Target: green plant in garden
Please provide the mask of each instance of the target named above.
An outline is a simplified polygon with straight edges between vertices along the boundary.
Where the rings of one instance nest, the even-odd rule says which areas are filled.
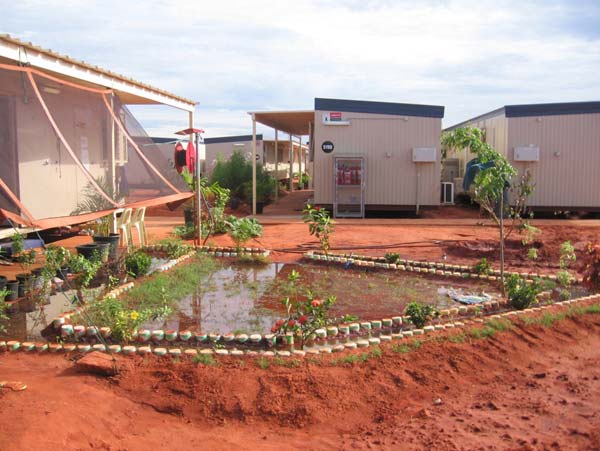
[[[314,334],[316,330],[340,322],[352,321],[356,318],[348,315],[341,318],[335,318],[330,316],[329,311],[336,300],[336,296],[329,296],[323,300],[317,299],[311,291],[306,291],[304,300],[299,296],[298,290],[296,285],[301,275],[297,271],[292,270],[288,277],[291,295],[283,299],[282,303],[286,309],[286,318],[278,320],[271,329],[272,333],[284,336],[289,333],[299,339],[301,348],[309,338]]]
[[[76,254],[77,255],[71,254],[68,258],[68,266],[70,270],[74,275],[74,281],[76,288],[79,302],[85,301],[84,293],[102,266],[103,263],[100,258],[88,259],[82,255]]]
[[[3,288],[0,292],[0,333],[4,333],[6,330],[5,322],[9,320],[7,313],[8,306],[5,301],[5,297],[12,293],[7,288]]]
[[[303,210],[303,221],[309,225],[309,233],[314,236],[319,240],[321,249],[326,253],[330,250],[330,236],[333,232],[334,228],[334,223],[330,216],[329,212],[325,209],[318,206],[314,207],[308,203]]]
[[[524,246],[528,246],[533,244],[535,242],[536,236],[542,233],[540,229],[535,227],[528,223],[523,223],[520,228],[521,233],[523,237],[521,241]]]
[[[474,273],[478,274],[487,275],[491,273],[492,269],[491,265],[488,261],[487,258],[482,258],[478,263],[474,265],[472,269]]]
[[[559,264],[561,269],[566,269],[570,267],[576,260],[576,256],[574,247],[570,241],[565,241],[567,242],[562,243],[560,249]]]
[[[531,260],[537,260],[538,258],[539,257],[537,248],[533,247],[531,248],[529,248],[527,252],[527,258]]]
[[[187,244],[180,239],[172,238],[168,238],[157,241],[156,245],[162,247],[167,254],[168,259],[176,259],[191,252],[193,247]]]
[[[589,288],[596,292],[600,291],[600,244],[589,242],[586,247],[586,256],[587,260],[584,272],[583,283]]]
[[[516,274],[512,274],[505,280],[505,287],[507,296],[512,307],[519,310],[525,309],[535,302],[537,294],[541,291],[541,284],[536,280],[530,283],[525,279]]]
[[[193,361],[195,364],[199,364],[207,366],[217,366],[218,364],[217,360],[210,354],[196,354],[198,355],[194,356]]]
[[[399,259],[400,258],[400,254],[398,253],[386,253],[385,255],[385,259],[387,263],[392,264],[396,263]]]
[[[416,328],[421,328],[430,320],[438,316],[439,312],[433,306],[425,304],[421,304],[417,302],[412,302],[408,304],[405,310],[405,314],[408,316],[411,323],[415,325]]]
[[[256,219],[252,218],[238,218],[234,216],[230,216],[226,222],[227,233],[235,243],[236,247],[238,251],[242,248],[245,243],[252,239],[259,238],[262,234],[262,227]]]
[[[158,320],[167,316],[171,313],[171,309],[165,305],[152,308],[145,308],[140,310],[134,309],[130,309],[121,299],[109,298],[95,300],[89,303],[86,308],[86,319],[94,324],[100,324],[111,328],[112,335],[116,340],[128,342],[133,339],[134,334],[141,325],[148,321],[153,321]]]
[[[127,255],[125,259],[125,267],[128,273],[132,276],[136,278],[143,276],[147,274],[151,266],[152,262],[151,258],[148,254],[141,250],[138,250]]]
[[[19,233],[15,233],[12,237],[12,254],[14,259],[20,264],[24,271],[28,271],[33,263],[34,265],[37,254],[37,252],[33,249],[24,250],[24,235]]]

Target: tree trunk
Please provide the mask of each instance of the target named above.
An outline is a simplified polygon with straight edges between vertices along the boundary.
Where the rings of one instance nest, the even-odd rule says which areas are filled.
[[[500,200],[500,228],[499,226],[500,232],[500,274],[501,288],[501,292],[503,296],[505,295],[504,274],[504,264],[505,266],[504,257],[504,249],[505,245],[504,242],[504,193],[502,193]]]

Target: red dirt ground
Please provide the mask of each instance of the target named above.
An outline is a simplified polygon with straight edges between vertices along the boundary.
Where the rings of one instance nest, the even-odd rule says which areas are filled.
[[[294,367],[272,366],[268,371],[258,368],[255,360],[220,360],[217,366],[196,366],[188,361],[177,363],[153,357],[120,360],[121,373],[113,379],[75,373],[71,360],[51,355],[4,354],[0,358],[0,379],[21,380],[29,386],[24,392],[0,391],[0,448],[6,451],[62,449],[140,450],[153,449],[326,449],[475,450],[600,450],[600,316],[590,315],[556,322],[552,328],[521,325],[490,338],[459,343],[429,339],[420,349],[406,354],[396,353],[386,344],[382,356],[363,363],[332,364],[333,355]]]

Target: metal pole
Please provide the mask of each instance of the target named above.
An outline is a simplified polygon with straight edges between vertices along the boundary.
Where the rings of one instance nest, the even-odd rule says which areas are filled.
[[[293,190],[293,146],[292,135],[290,132],[289,137],[289,147],[290,145],[289,152],[289,189],[291,193]]]
[[[198,157],[196,157],[196,164],[194,176],[194,185],[196,189],[195,196],[195,210],[196,215],[194,221],[196,226],[196,230],[194,243],[196,246],[200,245],[202,239],[201,224],[201,200],[200,177],[200,163]],[[196,151],[198,156],[198,135],[191,132],[188,138],[190,142],[194,142],[194,137],[196,144]],[[194,112],[189,111],[189,128],[194,129]]]
[[[314,148],[312,128],[312,122],[309,122],[309,138],[308,154],[310,154],[311,150],[311,148]],[[311,176],[310,185],[310,187],[314,189],[314,162],[313,164],[313,168]],[[306,155],[305,166],[306,167],[307,167],[309,156],[310,155]]]
[[[274,144],[275,150],[275,200],[276,202],[278,199],[279,182],[278,177],[278,131],[279,130],[275,129],[275,140]]]
[[[256,154],[257,150],[256,133],[256,123],[255,114],[252,114],[252,214],[256,216]]]
[[[303,172],[302,167],[302,138],[303,137],[299,136],[299,146],[298,151],[299,171],[299,186],[302,182],[302,176]],[[302,187],[301,190],[303,187],[302,185]]]
[[[113,193],[112,193],[114,200],[117,200],[116,172],[116,142],[115,144],[116,137],[115,122],[113,118],[109,115],[111,122],[111,142],[110,165],[110,177]],[[116,220],[116,216],[113,214],[111,217],[111,228],[113,233],[117,233]],[[110,101],[110,107],[114,112],[114,93],[111,92]]]

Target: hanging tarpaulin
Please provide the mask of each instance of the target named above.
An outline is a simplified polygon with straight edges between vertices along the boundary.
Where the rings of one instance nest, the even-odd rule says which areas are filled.
[[[187,146],[186,155],[186,163],[188,170],[190,174],[195,174],[195,166],[197,159],[196,150],[193,143],[189,141]]]
[[[183,146],[181,142],[178,142],[175,147],[174,152],[174,160],[175,168],[180,175],[187,164],[187,153]]]

